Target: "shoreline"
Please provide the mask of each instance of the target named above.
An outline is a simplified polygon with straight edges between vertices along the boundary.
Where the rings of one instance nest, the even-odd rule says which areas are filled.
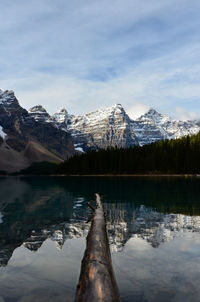
[[[140,177],[175,177],[194,178],[200,178],[200,174],[91,174],[75,174],[68,175],[62,174],[53,174],[47,175],[43,174],[39,175],[33,174],[25,175],[27,174],[20,174],[18,175],[0,175],[0,177],[131,177],[135,178]]]

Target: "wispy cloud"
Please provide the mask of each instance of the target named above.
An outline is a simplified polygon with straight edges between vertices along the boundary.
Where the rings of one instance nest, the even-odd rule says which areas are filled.
[[[147,112],[150,109],[149,106],[135,103],[135,104],[127,109],[127,112],[129,116],[133,119],[137,119],[139,117],[143,114]]]
[[[15,90],[23,106],[28,107],[41,102],[51,113],[63,105],[77,114],[115,103],[122,103],[127,109],[138,105],[155,107],[163,112],[178,118],[181,114],[175,108],[180,107],[188,111],[195,111],[200,117],[200,82],[199,78],[200,66],[200,40],[199,31],[200,21],[199,16],[200,4],[199,0],[170,0],[166,1],[148,0],[143,1],[135,0],[112,0],[108,1],[86,0],[67,1],[63,0],[54,1],[50,0],[11,0],[1,0],[0,5],[1,16],[0,25],[0,88]]]
[[[189,111],[181,107],[176,107],[176,110],[181,121],[182,120],[184,121],[191,120],[198,118],[198,114],[194,112]]]

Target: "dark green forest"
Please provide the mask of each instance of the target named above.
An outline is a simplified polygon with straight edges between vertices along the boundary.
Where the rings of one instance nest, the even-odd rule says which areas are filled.
[[[88,174],[86,175],[103,174],[200,174],[200,131],[198,134],[191,136],[187,136],[180,139],[161,141],[140,147],[138,146],[131,148],[124,149],[122,148],[113,148],[103,149],[96,151],[90,151],[80,155],[76,155],[64,162],[58,165],[45,163],[41,164],[34,164],[33,166],[26,170],[25,174],[64,174],[68,175],[72,174],[79,175]]]

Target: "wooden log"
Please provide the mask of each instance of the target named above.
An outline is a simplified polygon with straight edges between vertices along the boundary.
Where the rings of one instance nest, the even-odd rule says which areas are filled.
[[[116,302],[120,301],[119,293],[112,266],[111,257],[106,227],[105,217],[100,197],[97,193],[96,195],[96,208],[94,211],[93,217],[90,229],[87,238],[87,243],[85,253],[82,262],[81,271],[78,285],[76,295],[75,302]]]

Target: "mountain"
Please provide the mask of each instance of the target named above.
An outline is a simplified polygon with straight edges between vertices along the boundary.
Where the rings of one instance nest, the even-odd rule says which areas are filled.
[[[113,106],[105,109],[98,109],[98,110],[81,116],[69,115],[66,110],[63,109],[57,113],[53,117],[58,125],[70,132],[73,138],[74,143],[76,148],[80,148],[80,150],[87,151],[91,149],[95,149],[104,148],[111,146],[126,147],[134,146],[138,144],[133,130],[131,126],[131,121],[129,117],[123,108],[119,103]]]
[[[75,156],[60,164],[57,168],[57,173],[69,175],[74,174],[84,175],[85,174],[91,175],[102,174],[106,175],[115,174],[200,174],[200,130],[198,133],[190,136],[185,136],[178,139],[164,140],[142,146],[131,148],[112,148],[105,150],[101,149],[97,151],[95,150],[81,154],[81,156]]]
[[[106,148],[110,146],[114,146],[126,148],[139,145],[141,146],[161,140],[179,138],[186,135],[196,134],[200,129],[200,120],[182,121],[174,120],[167,116],[162,114],[151,108],[146,113],[135,120],[131,120],[120,103],[104,109],[99,109],[93,112],[83,115],[70,115],[64,107],[52,116],[48,115],[45,109],[40,106],[32,107],[32,112],[29,111],[36,120],[41,119],[46,122],[54,124],[54,126],[70,133],[72,137],[75,148],[80,151],[84,151],[93,150],[101,148]]]
[[[47,123],[43,120],[39,119],[38,120],[20,106],[18,101],[13,91],[4,91],[0,90],[0,170],[4,170],[9,172],[13,172],[29,166],[32,162],[39,161],[48,161],[61,162],[62,160],[67,158],[74,153],[74,148],[71,136],[68,132],[63,131],[51,123]]]
[[[28,111],[21,107],[13,91],[8,90],[4,91],[0,90],[0,170],[4,170],[11,172],[25,168],[35,161],[53,161],[60,162],[76,152],[77,151],[82,152],[115,146],[124,148],[136,146],[142,146],[157,141],[167,139],[179,138],[185,135],[191,135],[197,133],[200,129],[200,120],[186,121],[180,121],[174,120],[167,116],[161,114],[152,108],[138,119],[133,120],[128,116],[123,107],[119,104],[82,115],[70,115],[64,107],[52,116],[40,105],[34,106]]]
[[[173,139],[180,138],[183,136],[196,134],[200,129],[200,121],[195,120],[191,121],[190,120],[186,121],[180,121],[174,120],[167,116],[163,115],[159,113],[155,110],[151,108],[148,112],[137,119],[131,122],[132,123],[132,127],[137,139],[140,146],[147,144],[152,143],[156,141],[167,139]]]
[[[44,108],[40,105],[37,105],[33,107],[28,110],[29,116],[34,118],[37,122],[45,122],[50,121],[50,116]]]

